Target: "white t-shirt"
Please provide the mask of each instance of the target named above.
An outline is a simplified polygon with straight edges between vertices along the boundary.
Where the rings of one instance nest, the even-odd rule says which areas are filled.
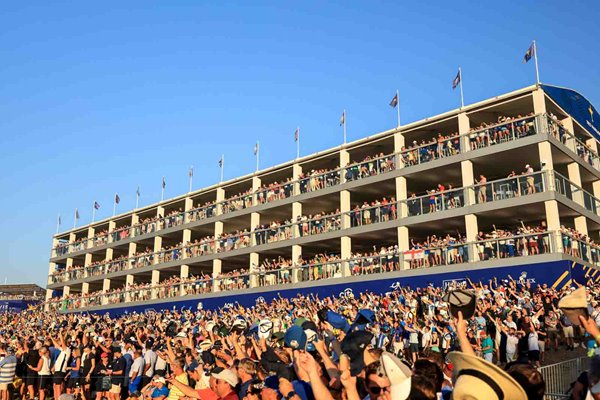
[[[66,373],[67,371],[68,363],[70,356],[71,351],[67,346],[65,349],[61,349],[61,350],[54,364],[55,371],[57,372],[61,372]]]
[[[538,337],[537,333],[536,333],[533,332],[529,334],[528,339],[528,347],[529,351],[538,351],[540,350],[539,346]]]
[[[145,352],[144,357],[145,365],[149,367],[145,375],[150,378],[154,376],[154,371],[158,356],[157,355],[153,350],[150,349]]]
[[[133,362],[130,370],[129,377],[131,378],[136,373],[136,377],[141,375],[143,373],[144,363],[144,358],[142,357],[137,357]]]
[[[508,335],[507,337],[506,352],[510,354],[515,354],[517,350],[519,340],[517,336],[512,336]]]

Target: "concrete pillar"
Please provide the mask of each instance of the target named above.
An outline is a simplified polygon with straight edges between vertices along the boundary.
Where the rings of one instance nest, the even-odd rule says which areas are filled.
[[[294,163],[292,167],[292,174],[293,178],[292,178],[294,183],[293,186],[293,195],[297,195],[300,194],[300,189],[299,176],[302,174],[303,170],[301,165],[296,163]]]
[[[351,258],[352,254],[351,255],[352,250],[351,243],[351,237],[347,236],[343,236],[340,240],[341,246],[341,259],[345,261],[342,262],[342,274],[345,278],[351,275],[351,273],[348,260]]]
[[[540,167],[542,171],[549,171],[543,175],[544,187],[546,191],[551,190],[555,190],[555,183],[553,173],[554,169],[553,165],[552,148],[550,142],[546,141],[538,143],[538,151],[540,163]]]
[[[184,246],[188,245],[191,241],[191,237],[192,233],[191,229],[184,229],[183,231],[182,242]],[[186,249],[184,256],[185,258],[190,257]]]
[[[532,96],[534,113],[537,114],[541,114],[546,113],[546,108],[545,95],[542,89],[540,88],[539,88],[532,92]]]
[[[218,259],[214,259],[213,262],[213,269],[212,273],[213,281],[213,292],[217,292],[220,291],[219,284],[220,286],[220,281],[218,278],[222,271],[222,260]]]
[[[575,228],[578,232],[588,235],[588,230],[586,217],[584,216],[578,216],[574,218],[574,222]]]
[[[600,198],[600,180],[595,180],[597,181],[592,182],[592,186],[593,194],[595,198]]]
[[[341,169],[340,174],[340,182],[345,184],[346,180],[346,176],[345,171],[343,168],[350,163],[350,156],[348,151],[346,150],[340,150],[339,157],[340,157],[339,166]]]
[[[104,279],[103,280],[103,284],[102,293],[105,294],[110,291],[111,287],[111,280],[106,278]],[[104,304],[108,304],[108,298],[107,296],[103,296],[101,300],[101,304],[106,305]]]
[[[565,144],[569,149],[575,153],[577,153],[575,137],[574,132],[575,132],[574,127],[574,125],[572,117],[568,116],[560,121],[563,126],[568,132],[569,133],[566,138]]]
[[[66,298],[70,293],[70,286],[67,285],[62,288],[63,290],[63,298]]]
[[[250,252],[249,266],[248,270],[250,274],[250,287],[257,287],[258,285],[258,280],[256,274],[255,274],[257,270],[260,263],[260,257],[259,253],[253,252],[251,254]]]
[[[66,268],[70,268],[74,266],[73,265],[74,259],[72,258],[67,258],[66,263],[65,261]]]
[[[464,205],[471,205],[476,204],[476,189],[472,187],[476,181],[473,169],[473,164],[471,160],[466,160],[461,162],[462,185],[465,191],[464,194]]]
[[[568,171],[568,179],[575,185],[582,188],[580,169],[579,164],[575,162],[570,162],[567,167]],[[578,190],[572,193],[573,200],[581,206],[585,207],[584,198],[584,194],[582,190]]]
[[[298,260],[302,255],[302,246],[298,245],[293,245],[292,248],[292,265],[296,267],[300,267],[301,266],[296,264]],[[295,268],[293,271],[292,278],[292,283],[296,283],[300,281],[301,272],[302,273],[300,268]]]
[[[180,277],[181,279],[185,279],[189,278],[190,274],[189,269],[189,265],[181,265],[180,270]],[[188,295],[187,294],[184,288],[184,285],[180,284],[179,291],[179,295],[182,296]]]
[[[132,300],[133,299],[129,290],[131,286],[134,282],[134,275],[129,274],[127,275],[126,276],[125,287],[126,293],[125,298],[126,302],[131,302]]]
[[[397,230],[398,250],[400,254],[399,258],[400,262],[399,268],[404,270],[410,268],[410,264],[409,260],[405,260],[404,256],[404,252],[410,250],[410,245],[409,228],[405,226],[399,226]]]
[[[89,283],[87,282],[83,282],[82,285],[81,294],[84,295],[88,294],[89,292]]]
[[[302,203],[298,202],[294,202],[293,204],[292,202],[292,223],[296,223],[302,215]],[[300,237],[300,226],[298,225],[294,225],[293,233],[293,237],[295,238]]]
[[[128,257],[129,259],[127,268],[130,269],[132,269],[132,265],[131,258],[136,254],[137,250],[137,243],[133,242],[130,242],[129,244],[128,253]]]
[[[594,138],[590,138],[585,141],[585,142],[589,149],[591,149],[593,153],[597,156],[598,154],[598,141]]]
[[[116,222],[111,220],[112,221],[109,221],[108,231],[108,235],[107,242],[112,244],[113,240],[111,233],[116,229]]]
[[[258,201],[258,191],[261,187],[261,180],[258,176],[254,176],[252,179],[252,189],[253,205],[255,205],[259,204]]]
[[[224,225],[222,221],[218,221],[216,222],[215,223],[214,231],[215,245],[215,252],[217,252],[219,245],[219,240],[218,242],[219,237],[223,234]]]
[[[160,252],[162,250],[163,244],[163,239],[161,236],[158,236],[154,237],[154,245],[153,252],[156,253]],[[154,260],[154,264],[156,264],[160,263],[158,257],[155,257]]]
[[[395,180],[396,195],[396,199],[398,203],[397,208],[397,219],[408,217],[408,207],[406,201],[408,197],[407,186],[407,181],[405,177],[396,177]]]
[[[401,162],[402,158],[400,155],[404,146],[405,146],[405,139],[403,134],[402,134],[399,130],[394,133],[393,139],[394,137],[394,150],[395,156],[394,163],[396,167],[396,169],[399,169],[404,167],[403,163]]]
[[[158,297],[158,289],[156,289],[156,286],[158,286],[160,282],[160,270],[154,270],[152,271],[151,280],[151,288],[152,286],[151,293],[151,298],[153,299],[157,299]]]
[[[88,267],[90,264],[91,266],[93,254],[91,253],[86,253],[84,259],[84,267]],[[111,248],[110,250],[112,250]]]
[[[225,200],[225,190],[221,187],[220,187],[216,189],[216,210],[215,214],[217,215],[221,215],[222,213],[222,209],[220,203]]]
[[[350,228],[351,224],[350,219],[350,215],[349,213],[351,209],[351,205],[350,192],[347,190],[341,190],[340,193],[340,204],[339,208],[341,213],[342,213],[341,218],[341,223],[342,229]]]
[[[458,113],[458,126],[459,130],[458,131],[460,138],[460,152],[462,153],[471,150],[469,138],[468,134],[470,131],[470,120],[465,112]]]
[[[94,246],[94,243],[93,238],[95,234],[95,229],[92,227],[88,227],[88,231],[87,236],[88,240],[87,247],[88,249]]]
[[[476,214],[466,214],[465,218],[466,238],[467,242],[471,243],[468,247],[469,257],[469,261],[478,261],[479,259],[477,250],[476,246],[472,242],[476,241],[479,229],[478,228],[478,222]]]
[[[260,213],[256,212],[252,212],[251,215],[251,221],[250,223],[251,231],[255,230],[260,224]],[[254,234],[252,234],[251,237],[251,245],[256,246],[257,244],[256,239]]]
[[[562,252],[562,240],[559,233],[561,225],[558,203],[556,200],[550,200],[544,202],[546,217],[546,223],[548,231],[551,233],[551,247],[557,252]]]

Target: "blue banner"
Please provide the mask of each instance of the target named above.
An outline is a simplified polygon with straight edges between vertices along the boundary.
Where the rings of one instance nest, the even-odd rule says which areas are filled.
[[[0,300],[0,313],[11,312],[20,312],[28,309],[29,306],[33,306],[39,303],[39,301],[27,300]]]
[[[457,272],[451,272],[374,280],[365,280],[356,282],[318,286],[252,293],[223,294],[220,296],[168,301],[152,304],[133,305],[93,312],[102,313],[108,312],[112,316],[121,315],[127,312],[144,312],[152,310],[190,308],[194,310],[199,308],[208,309],[225,308],[232,307],[237,304],[247,307],[255,305],[257,301],[269,301],[280,296],[287,298],[293,297],[298,294],[318,296],[322,298],[329,296],[342,296],[357,295],[362,292],[369,291],[380,294],[392,291],[400,287],[425,287],[429,285],[447,287],[448,285],[465,284],[467,277],[473,281],[487,283],[488,280],[496,278],[500,281],[512,278],[523,283],[528,282],[535,288],[538,284],[543,284],[560,289],[572,284],[574,279],[580,283],[584,283],[591,279],[596,282],[600,281],[600,270],[595,269],[565,260],[545,263],[525,264],[517,266],[488,268]]]
[[[545,93],[559,105],[563,110],[569,114],[587,130],[598,140],[600,140],[600,115],[591,103],[583,96],[574,90],[543,84],[541,86]]]

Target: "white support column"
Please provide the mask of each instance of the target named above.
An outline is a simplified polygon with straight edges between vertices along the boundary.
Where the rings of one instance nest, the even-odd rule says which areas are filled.
[[[298,260],[302,255],[302,246],[300,245],[293,245],[292,248],[292,265],[297,267],[301,267],[298,264]],[[296,283],[300,281],[301,271],[301,270],[297,268],[293,270],[292,279],[292,283]]]
[[[151,293],[151,298],[153,299],[157,299],[158,297],[158,289],[154,288],[160,283],[160,270],[154,270],[152,271],[151,280],[151,288],[152,286]]]
[[[461,162],[462,185],[465,190],[464,197],[465,205],[471,205],[476,204],[476,193],[474,188],[471,186],[475,184],[475,179],[472,161],[466,160]]]
[[[95,234],[95,229],[92,227],[88,227],[88,231],[87,236],[88,240],[87,243],[87,248],[89,249],[93,247],[93,238]]]
[[[223,234],[224,224],[222,221],[216,221],[214,225],[215,251],[216,252],[218,251],[219,245],[219,237]]]
[[[571,182],[577,186],[582,187],[581,179],[580,168],[579,164],[575,162],[570,162],[567,167],[568,173],[568,178]],[[584,195],[583,191],[576,191],[572,193],[573,200],[581,206],[585,207],[584,199]]]
[[[180,276],[181,280],[189,278],[190,274],[189,269],[189,265],[181,265],[180,270]],[[179,291],[180,296],[184,296],[187,294],[185,290],[183,285],[180,284]]]
[[[479,232],[477,216],[474,214],[468,214],[463,218],[465,218],[466,238],[467,242],[471,243],[477,240],[478,230]],[[469,261],[478,261],[479,257],[476,245],[472,244],[468,246],[469,257]]]
[[[396,199],[398,203],[397,210],[397,218],[399,219],[404,218],[408,216],[408,207],[406,201],[408,197],[407,188],[407,181],[405,177],[396,177],[395,180],[396,195]]]
[[[222,260],[218,259],[214,259],[213,262],[213,269],[212,273],[213,281],[213,292],[217,292],[220,291],[220,281],[218,278],[222,271]]]
[[[540,88],[539,88],[532,92],[532,96],[533,104],[534,114],[542,114],[546,113],[546,108],[545,95],[542,89]]]
[[[393,136],[394,140],[394,144],[395,162],[396,168],[399,169],[404,167],[403,163],[401,162],[402,158],[401,158],[400,154],[403,150],[405,146],[405,140],[404,136],[400,131],[396,131]]]
[[[256,274],[255,274],[258,269],[258,267],[260,263],[260,257],[259,253],[255,252],[251,252],[253,253],[250,253],[248,270],[250,273],[250,287],[257,287],[258,285],[258,280]]]
[[[577,154],[577,144],[575,140],[574,131],[575,133],[574,125],[572,117],[568,116],[560,121],[563,126],[570,134],[571,135],[567,135],[566,139],[565,144],[570,150]]]
[[[460,153],[466,152],[471,150],[469,137],[468,133],[470,132],[470,122],[469,118],[465,112],[458,113],[458,131],[460,138]]]
[[[88,282],[84,282],[82,283],[82,287],[81,294],[84,295],[85,295],[89,293],[89,284]]]
[[[352,249],[351,242],[351,237],[347,236],[343,236],[340,240],[341,250],[341,260],[347,260],[351,258],[351,253]],[[351,275],[350,267],[348,261],[343,261],[342,266],[342,276],[347,277]]]
[[[554,169],[553,165],[552,146],[548,141],[538,143],[538,151],[540,163],[540,167],[541,171],[548,171],[543,177],[545,190],[550,191],[556,190],[555,183],[553,173]]]
[[[298,202],[294,202],[293,204],[292,202],[292,221],[294,224],[299,221],[299,220],[302,216],[302,203]],[[295,238],[300,237],[300,229],[301,229],[300,225],[294,225],[293,230],[293,237]]]
[[[132,301],[132,297],[129,291],[129,290],[132,284],[133,286],[134,280],[134,275],[128,274],[127,276],[126,274],[125,287],[126,293],[125,298],[126,302],[130,302]]]
[[[350,215],[349,213],[351,210],[351,203],[350,192],[347,190],[341,190],[340,193],[340,202],[339,209],[342,214],[341,217],[341,223],[342,229],[347,229],[351,227]]]
[[[222,208],[220,204],[221,202],[225,200],[225,190],[221,187],[220,187],[216,189],[216,210],[215,214],[217,215],[221,215],[222,213]]]
[[[558,203],[556,200],[549,200],[544,202],[546,218],[546,223],[548,231],[552,234],[551,241],[556,252],[562,252],[562,240],[559,233],[561,225]]]
[[[297,163],[294,163],[292,167],[292,174],[294,183],[293,186],[293,195],[297,195],[300,194],[300,190],[299,177],[302,174],[303,170],[301,165]]]
[[[410,250],[410,245],[409,228],[405,226],[401,226],[397,228],[397,232],[398,248],[400,254],[399,259],[400,263],[399,268],[403,270],[410,268],[410,264],[409,260],[406,260],[404,256],[404,252]]]
[[[341,168],[340,173],[340,182],[345,184],[346,180],[346,176],[345,171],[343,168],[350,163],[350,156],[348,151],[344,149],[345,150],[340,150],[339,157],[340,157],[339,166]]]
[[[252,232],[256,230],[260,224],[260,213],[256,212],[252,212],[251,215],[250,229],[251,231]],[[257,244],[256,238],[254,233],[252,233],[251,238],[251,245],[256,246]]]
[[[113,242],[112,233],[116,228],[116,222],[111,220],[109,223],[108,232],[107,243],[111,243]]]
[[[105,294],[110,291],[111,287],[111,280],[106,278],[104,279],[103,280],[103,284],[102,293]],[[101,302],[102,305],[108,304],[108,297],[104,296],[103,295]]]

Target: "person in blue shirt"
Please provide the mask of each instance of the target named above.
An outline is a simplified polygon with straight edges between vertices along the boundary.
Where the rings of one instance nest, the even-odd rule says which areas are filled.
[[[142,393],[145,400],[164,400],[168,397],[169,393],[169,389],[167,388],[165,379],[159,376],[155,376],[152,380],[147,386],[142,389]]]

